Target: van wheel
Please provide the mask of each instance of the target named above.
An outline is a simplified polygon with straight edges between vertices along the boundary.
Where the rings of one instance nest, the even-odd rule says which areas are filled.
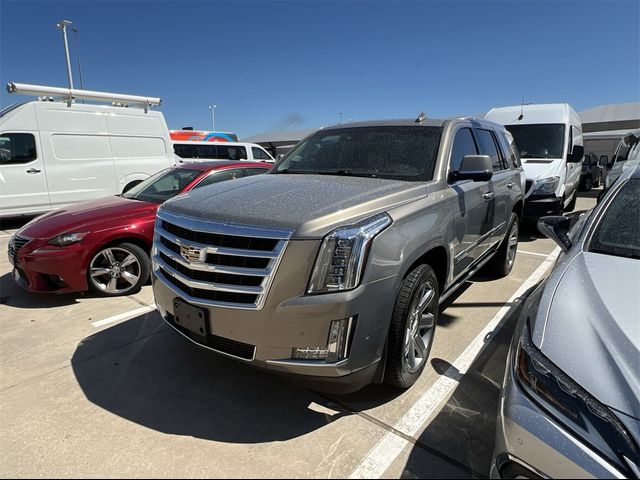
[[[587,177],[585,180],[584,185],[584,189],[585,191],[589,191],[594,187],[593,182],[591,177]]]
[[[148,279],[150,272],[150,259],[146,252],[137,245],[129,243],[122,243],[115,246],[107,246],[98,251],[91,260],[87,273],[89,286],[91,290],[99,295],[108,297],[129,295],[138,292]]]
[[[572,199],[565,209],[566,212],[571,212],[575,209],[577,200],[577,191],[574,191],[574,193]]]
[[[602,182],[602,174],[599,174],[597,178],[595,183],[593,183],[593,187],[598,188],[599,188]]]
[[[507,233],[496,252],[483,269],[483,272],[492,277],[499,278],[507,276],[511,271],[515,262],[518,244],[519,226],[519,217],[514,213],[512,213],[510,219]]]
[[[123,190],[122,193],[125,193],[142,182],[141,180],[135,180],[137,181],[133,181],[126,185]]]
[[[426,365],[433,342],[438,317],[439,299],[439,291],[437,278],[435,272],[429,265],[423,264],[412,270],[403,281],[396,300],[390,327],[388,341],[385,381],[388,385],[405,389],[413,385],[419,377]]]

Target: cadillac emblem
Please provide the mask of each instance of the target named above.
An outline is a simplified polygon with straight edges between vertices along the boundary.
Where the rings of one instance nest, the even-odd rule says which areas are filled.
[[[199,261],[200,259],[201,249],[192,246],[180,245],[180,253],[183,258],[189,263]]]

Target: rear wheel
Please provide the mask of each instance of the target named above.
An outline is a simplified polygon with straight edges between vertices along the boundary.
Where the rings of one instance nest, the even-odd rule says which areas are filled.
[[[587,176],[584,182],[584,190],[586,191],[590,191],[593,187],[594,186],[593,183],[591,176]]]
[[[506,235],[503,239],[497,251],[484,268],[482,272],[494,277],[506,277],[511,271],[515,262],[517,252],[519,231],[519,217],[514,213],[512,213],[510,219]]]
[[[598,188],[599,188],[602,182],[602,173],[600,173],[597,178],[595,182],[593,182],[593,187]]]
[[[439,291],[437,278],[435,272],[429,265],[423,264],[411,271],[403,281],[396,301],[389,332],[387,354],[387,362],[385,374],[385,383],[400,388],[408,388],[416,382],[426,365],[433,342],[438,315],[439,301]]]
[[[107,246],[98,251],[91,260],[87,274],[90,289],[101,296],[123,296],[138,292],[147,280],[150,272],[150,262],[149,257],[145,251],[137,245],[129,243],[122,243],[115,246]]]

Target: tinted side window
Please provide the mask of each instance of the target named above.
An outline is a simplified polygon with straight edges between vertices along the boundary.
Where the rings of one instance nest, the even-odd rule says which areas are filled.
[[[494,171],[498,171],[503,170],[501,159],[492,133],[490,130],[480,129],[476,129],[478,144],[481,155],[489,155],[491,158]]]
[[[258,148],[256,147],[252,147],[252,152],[254,160],[255,159],[261,159],[263,158],[262,154],[263,155],[262,151]]]
[[[477,155],[478,153],[474,139],[470,128],[461,128],[456,133],[453,143],[450,161],[450,170],[455,171],[459,169],[462,160],[465,155]]]
[[[258,168],[245,168],[244,171],[245,176],[252,176],[261,174],[265,173],[269,170],[268,169]]]
[[[517,147],[514,140],[513,136],[507,133],[497,134],[504,152],[506,153],[507,159],[506,158],[507,167],[512,168],[520,168],[521,163]]]
[[[247,155],[246,148],[241,146],[217,145],[217,158],[221,159],[232,160],[240,160],[247,159]]]
[[[37,158],[35,140],[33,134],[21,133],[4,133],[0,135],[0,165],[5,164],[22,164],[31,162]]]
[[[229,180],[234,180],[243,177],[242,169],[230,169],[222,171],[213,173],[197,184],[194,188],[200,188],[205,186],[214,184]]]

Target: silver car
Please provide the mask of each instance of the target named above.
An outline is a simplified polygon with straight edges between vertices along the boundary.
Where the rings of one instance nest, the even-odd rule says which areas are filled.
[[[640,251],[640,168],[627,170],[594,210],[581,218],[570,231],[571,219],[564,217],[543,217],[538,227],[561,246],[563,253],[549,279],[530,296],[523,308],[518,331],[511,347],[500,404],[494,459],[491,473],[493,478],[637,478],[640,473]]]

